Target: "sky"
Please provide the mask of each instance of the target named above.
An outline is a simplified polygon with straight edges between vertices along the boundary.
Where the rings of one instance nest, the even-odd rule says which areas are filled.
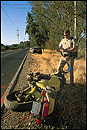
[[[1,43],[5,45],[19,44],[21,41],[27,41],[29,37],[27,33],[25,36],[26,23],[26,19],[27,13],[29,11],[31,14],[31,10],[32,6],[27,2],[29,1],[1,1]],[[18,30],[19,36],[19,43],[18,42],[17,31],[16,31],[18,28],[19,32]]]
[[[1,43],[5,45],[19,44],[22,41],[27,41],[29,37],[27,33],[25,36],[26,23],[26,19],[27,13],[29,11],[31,14],[31,10],[32,6],[27,2],[29,1],[1,1]],[[17,30],[16,32],[17,28],[19,31],[18,30],[19,36],[19,42],[18,44]],[[80,34],[83,36],[84,36],[84,33]]]

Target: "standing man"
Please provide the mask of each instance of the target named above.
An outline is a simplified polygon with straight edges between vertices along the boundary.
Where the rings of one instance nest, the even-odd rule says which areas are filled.
[[[69,30],[65,30],[64,33],[64,39],[62,39],[59,45],[59,46],[61,53],[62,56],[61,57],[58,68],[58,73],[59,75],[62,74],[64,65],[67,63],[69,67],[70,66],[71,67],[70,74],[70,84],[73,84],[74,82],[73,70],[74,60],[74,55],[76,51],[78,45],[73,38],[70,37],[70,31]]]

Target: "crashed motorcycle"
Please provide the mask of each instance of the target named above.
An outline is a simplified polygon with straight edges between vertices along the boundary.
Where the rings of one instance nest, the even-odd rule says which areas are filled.
[[[56,74],[50,75],[40,74],[40,72],[34,72],[36,73],[31,73],[27,75],[27,77],[28,87],[22,90],[16,91],[14,91],[6,95],[4,99],[4,104],[7,109],[10,109],[16,111],[32,111],[30,112],[36,115],[39,115],[39,118],[37,120],[37,124],[40,124],[41,120],[41,116],[46,117],[51,114],[54,110],[55,107],[57,107],[58,103],[57,97],[58,93],[62,88],[66,82],[66,80],[63,73],[61,76],[60,76]]]

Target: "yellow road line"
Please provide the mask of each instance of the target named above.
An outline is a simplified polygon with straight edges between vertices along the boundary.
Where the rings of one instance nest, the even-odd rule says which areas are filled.
[[[7,56],[11,54],[15,53],[17,52],[15,52],[2,56],[1,57],[1,58]]]

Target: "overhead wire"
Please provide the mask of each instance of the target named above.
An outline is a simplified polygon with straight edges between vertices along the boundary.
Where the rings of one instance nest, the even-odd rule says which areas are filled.
[[[8,17],[11,22],[17,27],[11,19],[6,12],[3,7],[1,7],[5,13]]]
[[[1,18],[13,31],[15,29],[9,25],[3,18]]]
[[[7,16],[14,26],[18,28],[15,24],[11,19],[4,9],[5,8],[1,7],[2,8],[4,12]],[[18,31],[16,30],[8,24],[5,20],[1,18],[9,27],[15,31]]]
[[[4,12],[12,23],[14,24],[14,26],[18,28],[15,24],[11,19],[4,9],[5,8],[1,7],[2,8]],[[10,26],[5,20],[1,18],[10,28],[14,30],[13,27]],[[16,29],[15,31],[17,31]],[[23,36],[22,35],[22,37],[23,37]]]

